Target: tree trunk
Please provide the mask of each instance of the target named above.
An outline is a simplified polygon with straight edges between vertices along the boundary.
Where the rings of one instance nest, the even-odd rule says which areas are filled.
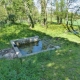
[[[41,0],[41,24],[46,27],[47,27],[46,23],[47,25],[47,14],[46,10],[47,2],[45,0]]]
[[[71,25],[70,26],[73,31],[74,31],[73,25],[73,21],[72,16],[73,18],[73,13],[71,13]]]
[[[66,25],[67,27],[67,29],[70,33],[70,30],[68,24],[68,20]]]
[[[60,22],[58,23],[62,24],[62,18],[60,18]]]
[[[52,0],[51,1],[51,24],[52,22]]]
[[[68,25],[68,6],[69,8],[68,0],[67,1],[67,15],[66,13],[67,17],[65,18],[67,18],[66,23],[67,29],[70,33],[70,29]]]
[[[66,23],[67,29],[70,33],[70,29],[68,25],[68,12],[67,14],[67,22]]]
[[[51,24],[52,22],[52,8],[51,10]]]
[[[31,23],[31,28],[34,28],[34,22],[31,15],[30,10],[27,3],[27,6],[25,1],[24,3],[26,13],[28,16]]]
[[[31,26],[33,29],[34,27],[34,23],[32,18],[31,15],[28,15],[29,18],[32,25]]]
[[[59,16],[57,16],[57,22],[59,25]]]

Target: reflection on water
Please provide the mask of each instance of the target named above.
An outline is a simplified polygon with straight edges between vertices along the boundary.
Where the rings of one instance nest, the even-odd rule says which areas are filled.
[[[22,54],[23,55],[29,54],[42,51],[43,50],[55,49],[54,48],[54,46],[52,41],[48,40],[42,40],[44,41],[39,40],[39,41],[29,43],[23,44],[22,44],[18,47],[20,51]]]
[[[48,47],[44,48],[44,46],[43,48],[42,41],[36,41],[38,42],[34,42],[23,45],[20,46],[19,49],[22,54],[23,55],[32,53],[41,51],[42,50],[48,49],[46,48]]]
[[[42,50],[42,42],[40,41],[39,40],[38,44],[33,46],[32,52],[37,52]]]

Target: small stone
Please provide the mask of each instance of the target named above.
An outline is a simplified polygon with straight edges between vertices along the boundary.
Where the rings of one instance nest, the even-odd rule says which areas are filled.
[[[4,56],[0,55],[0,59],[1,58]]]
[[[9,51],[6,50],[5,52],[7,53]]]
[[[14,50],[10,50],[11,53],[14,53]]]
[[[4,50],[2,50],[2,53],[4,53]]]
[[[2,53],[0,50],[0,55]]]
[[[14,57],[14,53],[6,53],[8,54],[4,54],[3,57],[9,59],[15,58]]]
[[[72,50],[69,50],[69,52],[72,52]]]
[[[60,49],[60,46],[55,46],[56,49]]]

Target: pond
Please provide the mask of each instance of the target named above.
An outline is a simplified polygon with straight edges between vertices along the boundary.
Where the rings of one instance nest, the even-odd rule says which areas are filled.
[[[18,47],[22,55],[24,55],[38,52],[45,50],[48,50],[50,48],[54,48],[54,46],[49,46],[44,44],[43,41],[40,40],[38,41],[25,44],[23,44]]]
[[[16,54],[18,57],[27,56],[33,55],[38,53],[50,50],[58,49],[61,47],[56,45],[55,44],[55,40],[54,39],[50,39],[49,37],[49,39],[45,38],[41,40],[41,38],[40,40],[38,36],[34,36],[36,37],[31,37],[23,39],[21,39],[11,40],[12,47],[13,47],[16,53]]]

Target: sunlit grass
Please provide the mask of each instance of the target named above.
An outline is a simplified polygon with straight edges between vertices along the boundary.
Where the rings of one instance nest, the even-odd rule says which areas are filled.
[[[55,37],[59,37],[68,39],[68,40],[73,42],[80,43],[80,38],[72,33],[66,32],[66,29],[61,25],[55,24],[51,23],[53,24],[48,23],[48,28],[46,29],[47,28],[40,26],[42,25],[36,24],[34,29],[29,29],[29,26],[24,24],[13,25],[2,27],[0,30],[0,45],[1,43],[0,49],[4,49],[5,48],[11,47],[10,40],[15,39],[27,37],[34,36],[38,35],[40,38],[45,36],[48,35],[54,38]]]
[[[80,80],[80,48],[80,38],[72,33],[66,32],[65,28],[61,25],[53,24],[49,24],[47,29],[38,24],[36,25],[34,29],[29,29],[29,27],[28,25],[24,25],[18,24],[20,25],[14,25],[8,26],[1,28],[0,29],[0,49],[2,49],[6,48],[11,47],[10,42],[10,40],[21,38],[27,37],[34,36],[38,35],[41,39],[46,36],[46,37],[50,38],[51,37],[54,43],[54,45],[59,45],[60,47],[60,49],[53,50],[45,52],[35,55],[24,58],[17,59],[11,60],[1,59],[0,62],[0,80]]]
[[[51,24],[53,25],[48,25],[50,26],[46,29],[40,26],[41,25],[36,26],[34,30],[42,32],[47,34],[53,37],[58,37],[67,38],[69,40],[73,42],[80,43],[80,37],[75,35],[75,34],[68,32],[67,31],[62,25],[57,25]]]

